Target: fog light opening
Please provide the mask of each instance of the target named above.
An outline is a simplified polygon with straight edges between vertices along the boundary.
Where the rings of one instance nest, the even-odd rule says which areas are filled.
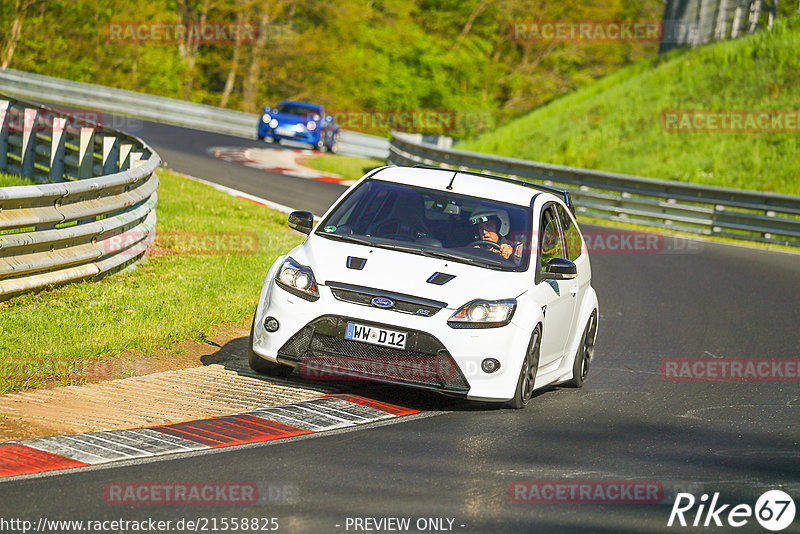
[[[276,318],[269,316],[264,321],[264,328],[269,332],[276,332],[279,328],[279,323]]]
[[[491,358],[485,358],[481,364],[481,368],[485,373],[490,374],[496,372],[500,367],[500,363],[497,359]]]

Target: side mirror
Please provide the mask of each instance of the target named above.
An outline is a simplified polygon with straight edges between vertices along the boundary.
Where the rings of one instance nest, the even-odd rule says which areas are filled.
[[[291,228],[305,234],[310,234],[314,224],[313,214],[306,211],[294,211],[289,215],[287,224]]]
[[[577,275],[577,266],[572,261],[558,257],[551,259],[547,264],[545,271],[546,274],[545,278],[559,280],[574,279]]]
[[[334,121],[334,117],[330,115],[327,115],[325,118],[326,122],[332,123]]]
[[[269,112],[271,111],[271,107],[269,106],[265,106],[264,108],[264,112]]]

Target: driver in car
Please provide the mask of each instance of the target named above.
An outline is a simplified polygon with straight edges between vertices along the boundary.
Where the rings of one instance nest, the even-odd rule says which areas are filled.
[[[513,254],[518,258],[522,256],[523,244],[519,243],[512,245],[505,236],[508,232],[510,227],[508,214],[503,210],[487,210],[477,212],[470,217],[470,222],[477,227],[477,240],[494,243],[498,246],[490,248],[494,252],[500,254],[507,259]]]

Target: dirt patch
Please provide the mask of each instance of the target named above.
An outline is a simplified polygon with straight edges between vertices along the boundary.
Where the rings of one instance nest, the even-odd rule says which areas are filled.
[[[215,333],[200,340],[187,340],[174,345],[168,349],[161,350],[147,356],[134,352],[126,351],[115,356],[101,358],[85,365],[85,378],[88,383],[150,374],[215,363],[222,363],[227,359],[234,357],[230,352],[220,352],[221,348],[233,340],[249,337],[249,328],[231,324],[224,324],[215,328]]]
[[[0,414],[0,441],[4,441],[29,437],[61,434],[69,432],[73,429],[69,425],[55,422],[36,419],[28,417],[10,416],[4,414]]]
[[[308,165],[308,161],[315,158],[315,155],[303,155],[295,157],[295,163],[300,166],[310,170],[315,170]]]

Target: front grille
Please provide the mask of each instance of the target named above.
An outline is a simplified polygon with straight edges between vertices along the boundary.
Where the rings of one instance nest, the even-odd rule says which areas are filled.
[[[323,316],[313,321],[290,338],[278,352],[278,356],[286,362],[326,373],[394,382],[444,390],[456,393],[466,393],[470,387],[452,357],[435,337],[420,331],[408,331],[406,350],[344,339],[348,319],[336,316]],[[358,319],[358,323],[378,327],[394,329],[398,327],[368,322]]]
[[[367,306],[372,306],[372,298],[381,297],[391,299],[394,303],[393,307],[381,309],[388,309],[399,312],[427,317],[431,317],[447,305],[447,303],[408,295],[384,291],[377,289],[327,281],[326,283],[335,298],[342,301]]]

